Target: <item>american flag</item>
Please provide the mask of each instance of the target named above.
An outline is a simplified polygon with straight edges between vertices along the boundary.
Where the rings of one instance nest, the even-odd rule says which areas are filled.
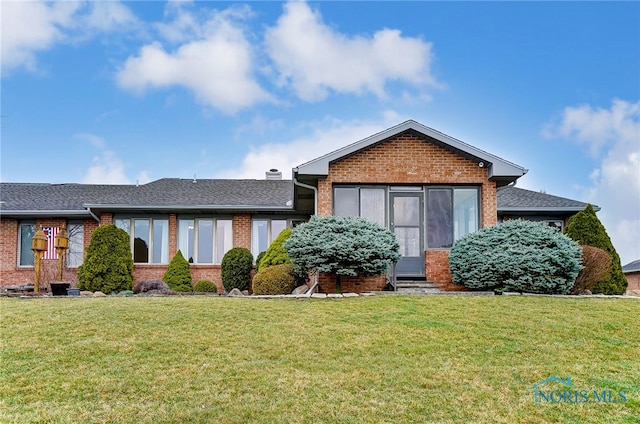
[[[44,259],[58,259],[58,255],[54,243],[55,237],[58,233],[60,229],[57,227],[46,227],[42,229],[44,233],[47,238],[47,249],[44,255]]]

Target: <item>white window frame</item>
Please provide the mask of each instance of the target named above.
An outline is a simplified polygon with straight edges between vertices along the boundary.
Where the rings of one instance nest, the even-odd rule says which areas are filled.
[[[22,227],[27,226],[32,226],[34,229],[34,235],[36,228],[36,223],[33,221],[23,221],[18,224],[17,242],[18,240],[17,247],[17,266],[20,268],[34,268],[34,259],[32,255],[31,260],[31,264],[22,264],[22,242],[23,244],[22,235]],[[29,250],[30,248],[31,240],[29,240]],[[30,250],[32,253],[33,256],[33,252]]]
[[[114,222],[118,228],[121,228],[128,232],[130,239],[130,247],[134,261],[134,264],[168,264],[171,258],[169,256],[169,220],[168,216],[114,216]],[[135,220],[142,221],[148,221],[149,226],[148,235],[148,258],[146,262],[135,261]],[[158,262],[154,262],[154,247],[157,242],[154,238],[154,221],[166,221],[167,229],[167,238],[166,243],[163,243],[166,257],[162,259]],[[117,225],[121,222],[128,222],[129,227],[128,231],[121,226]]]
[[[251,251],[255,260],[259,254],[267,249],[274,239],[278,236],[280,232],[287,228],[291,228],[291,220],[287,218],[271,217],[253,217],[251,224]],[[267,235],[266,246],[263,250],[260,246],[260,240],[256,239],[255,222],[266,222],[267,226]],[[273,221],[285,221],[285,227],[279,230],[278,229],[276,234],[274,234],[273,227]]]

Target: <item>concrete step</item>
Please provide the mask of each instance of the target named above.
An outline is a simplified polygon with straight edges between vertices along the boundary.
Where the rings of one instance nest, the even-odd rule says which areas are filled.
[[[412,289],[419,288],[439,288],[435,283],[427,281],[421,280],[423,281],[413,280],[401,280],[396,282],[396,288],[408,288]]]
[[[398,287],[396,291],[396,293],[405,294],[437,294],[442,293],[439,287],[422,287],[424,288],[413,287],[415,288]]]

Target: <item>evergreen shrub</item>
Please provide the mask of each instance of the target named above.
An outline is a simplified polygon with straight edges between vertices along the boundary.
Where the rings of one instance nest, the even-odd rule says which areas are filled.
[[[106,294],[117,293],[124,290],[131,290],[133,279],[133,260],[130,245],[129,235],[123,230],[111,224],[100,226],[93,232],[84,263],[78,267],[78,288],[92,292],[100,291]]]
[[[576,281],[571,291],[571,294],[580,294],[587,290],[593,292],[594,287],[599,283],[609,278],[611,271],[611,258],[607,252],[601,249],[591,246],[581,246],[582,250],[582,263],[583,267],[577,276]]]
[[[259,271],[263,268],[275,265],[291,263],[291,261],[284,246],[284,244],[289,238],[292,232],[291,228],[286,228],[280,232],[280,233],[271,243],[265,252],[264,256],[256,263],[257,267],[257,271]]]
[[[256,269],[259,269],[262,259],[266,253],[266,251],[261,251],[257,256],[255,261],[256,267]]]
[[[196,283],[195,288],[196,292],[217,293],[217,285],[213,282],[209,280],[200,280]]]
[[[253,256],[247,248],[237,247],[231,249],[225,254],[221,263],[221,273],[223,286],[228,293],[235,288],[237,288],[242,291],[248,289],[251,281],[251,272],[253,265]]]
[[[364,218],[359,217],[313,216],[309,222],[301,224],[293,230],[290,237],[284,244],[290,259],[294,265],[305,272],[322,272],[336,275],[336,289],[339,293],[341,289],[341,276],[365,276],[380,275],[386,273],[390,266],[400,259],[399,244],[394,234],[385,228]]]
[[[579,212],[571,217],[565,230],[565,234],[580,244],[599,248],[607,252],[611,258],[611,269],[608,277],[599,282],[593,287],[592,292],[610,295],[617,294],[625,294],[628,284],[622,269],[620,258],[613,245],[604,227],[597,216],[595,211],[590,204],[584,210]]]
[[[163,277],[163,281],[168,285],[171,290],[178,292],[189,292],[193,291],[192,282],[192,276],[190,272],[190,266],[189,264],[179,249],[172,259]]]
[[[275,265],[263,268],[253,277],[252,290],[254,295],[278,295],[291,294],[296,287],[296,278],[294,272],[294,267],[291,263],[285,264]]]
[[[473,289],[515,291],[522,292],[567,294],[571,289],[581,268],[581,250],[578,244],[555,229],[538,222],[519,220],[512,220],[501,224],[489,227],[468,235],[457,241],[451,250],[449,257],[450,269],[454,283]]]

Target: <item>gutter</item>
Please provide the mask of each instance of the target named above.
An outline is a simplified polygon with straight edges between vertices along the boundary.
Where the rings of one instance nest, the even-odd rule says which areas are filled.
[[[294,168],[293,171],[293,184],[304,188],[311,189],[314,193],[314,215],[318,215],[318,188],[314,186],[299,182],[297,179],[297,174],[298,168]]]
[[[89,207],[87,207],[87,210],[90,215],[100,224],[100,222],[101,222],[99,217],[98,217],[93,213]]]

